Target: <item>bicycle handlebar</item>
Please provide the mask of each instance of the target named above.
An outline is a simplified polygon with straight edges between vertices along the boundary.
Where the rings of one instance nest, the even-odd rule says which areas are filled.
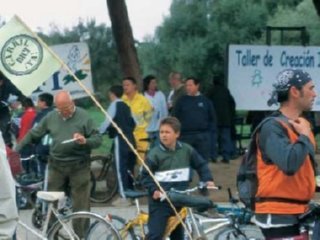
[[[182,194],[186,194],[194,192],[198,190],[220,190],[223,188],[220,186],[207,186],[205,182],[200,182],[198,185],[192,188],[190,188],[183,190],[179,190],[172,188],[169,190],[172,192],[180,193]]]
[[[214,186],[212,187],[208,186],[207,187],[205,183],[199,182],[201,183],[196,186],[185,190],[180,190],[172,189],[165,194],[162,194],[160,201],[165,201],[166,197],[170,199],[175,206],[179,207],[183,207],[198,208],[199,211],[204,211],[210,208],[214,208],[217,206],[210,199],[206,197],[200,196],[189,195],[189,193],[199,190],[207,189],[211,189],[218,190],[222,188],[219,186]],[[185,196],[188,195],[188,197]]]
[[[315,202],[310,202],[309,205],[309,210],[299,216],[299,220],[302,221],[303,221],[308,218],[310,217],[319,216],[320,214],[320,204]]]

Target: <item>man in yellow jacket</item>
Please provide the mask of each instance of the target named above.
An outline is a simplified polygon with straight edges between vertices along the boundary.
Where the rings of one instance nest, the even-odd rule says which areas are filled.
[[[124,95],[123,95],[122,99],[130,108],[134,119],[136,123],[136,126],[134,131],[134,135],[136,143],[137,149],[141,158],[144,159],[144,155],[148,148],[148,141],[144,140],[140,141],[149,137],[146,130],[150,122],[153,110],[152,106],[148,99],[138,92],[137,87],[137,83],[135,79],[131,77],[127,77],[123,79],[122,83],[124,91]],[[133,162],[134,165],[134,161]]]

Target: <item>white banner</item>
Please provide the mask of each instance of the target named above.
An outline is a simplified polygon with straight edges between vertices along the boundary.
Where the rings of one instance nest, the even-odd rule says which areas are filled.
[[[0,69],[4,74],[18,89],[26,95],[29,95],[50,76],[61,67],[61,64],[30,30],[16,15],[9,22],[0,28],[0,55],[1,59],[0,64]]]
[[[50,47],[69,67],[81,82],[85,85],[87,89],[93,92],[92,78],[91,71],[91,64],[88,46],[86,43],[80,42],[82,43],[71,43],[67,44],[55,45]],[[66,70],[62,69],[56,72],[45,82],[32,93],[32,97],[35,101],[38,95],[44,92],[48,92],[54,95],[57,91],[62,90],[66,90],[70,91],[71,95],[75,99],[83,97],[88,96],[86,92],[81,88],[79,84]]]
[[[236,102],[237,110],[273,110],[277,108],[276,106],[268,107],[267,102],[270,96],[272,89],[272,84],[274,83],[279,72],[285,69],[302,69],[308,72],[311,76],[315,84],[317,94],[320,94],[320,47],[283,46],[271,46],[235,45],[229,45],[228,64],[228,86]],[[317,96],[313,109],[314,110],[320,110],[320,100]]]

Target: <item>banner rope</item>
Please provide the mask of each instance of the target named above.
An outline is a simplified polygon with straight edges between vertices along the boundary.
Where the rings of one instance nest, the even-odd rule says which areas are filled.
[[[105,110],[90,91],[77,77],[69,67],[68,65],[64,63],[62,59],[52,50],[47,45],[39,36],[35,33],[17,16],[16,16],[23,25],[30,31],[34,38],[36,38],[42,46],[48,50],[61,65],[78,83],[82,89],[86,92],[96,105],[101,111],[108,119],[112,125],[123,138],[128,145],[129,147],[134,153],[139,161],[139,162],[145,169],[149,174],[161,192],[163,193],[165,198],[174,212],[178,219],[181,224],[188,234],[188,238],[192,239],[192,237],[190,232],[180,215],[178,213],[176,209],[171,201],[168,197],[165,190],[162,188],[160,184],[155,177],[150,169],[145,163],[143,159],[141,157],[138,152],[130,142],[119,127],[118,126],[112,119],[111,117]]]

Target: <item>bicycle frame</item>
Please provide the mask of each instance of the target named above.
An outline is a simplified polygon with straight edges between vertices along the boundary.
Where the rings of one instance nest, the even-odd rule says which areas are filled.
[[[208,216],[198,215],[204,218],[196,218],[191,208],[188,208],[188,214],[187,219],[190,219],[196,237],[203,237],[212,232],[218,229],[228,226],[232,225],[232,220],[228,217],[209,218]],[[204,225],[210,223],[211,226],[207,227],[209,228],[204,228]]]
[[[18,222],[20,226],[21,226],[29,232],[41,239],[66,239],[79,240],[83,238],[95,240],[101,239],[105,239],[105,236],[109,235],[113,237],[112,239],[121,239],[117,231],[111,223],[107,217],[103,217],[97,214],[91,212],[85,211],[81,211],[69,213],[65,214],[64,208],[56,207],[56,203],[58,202],[58,207],[61,203],[61,199],[62,201],[65,197],[65,192],[54,192],[40,191],[36,194],[38,198],[48,203],[48,210],[45,215],[45,219],[41,233],[33,228],[30,227],[21,221]],[[78,224],[78,221],[83,221],[84,224]],[[54,215],[56,219],[51,219]],[[57,220],[54,222],[51,220]]]
[[[145,228],[144,226],[147,225],[149,217],[148,213],[147,213],[140,209],[140,205],[139,200],[138,198],[135,198],[136,214],[134,218],[128,220],[120,230],[118,230],[120,236],[124,239],[126,238],[132,228],[132,230],[134,235],[140,239],[145,239],[146,235]],[[168,223],[165,230],[164,235],[165,237],[169,236],[179,223],[180,223],[176,216],[172,216],[168,219]],[[185,219],[187,215],[187,208],[182,208],[179,213],[181,218]],[[139,234],[134,230],[138,228],[139,230]],[[110,218],[112,223],[112,215]]]
[[[48,210],[46,215],[44,224],[41,233],[38,233],[35,229],[30,227],[20,220],[19,219],[18,224],[25,228],[28,232],[29,231],[39,238],[47,240],[46,239],[48,238],[46,237],[50,219],[52,214],[54,214],[54,215],[59,222],[60,222],[63,227],[72,238],[70,239],[74,239],[74,233],[71,233],[72,229],[70,232],[67,225],[61,221],[60,220],[59,214],[51,201],[49,204],[48,202]]]
[[[192,237],[197,238],[206,238],[206,235],[214,232],[214,231],[222,229],[226,227],[231,227],[240,235],[246,236],[244,232],[242,232],[240,223],[243,216],[241,211],[239,216],[237,209],[236,204],[232,203],[229,214],[217,216],[216,218],[208,216],[204,214],[194,213],[192,207],[185,207],[181,208],[186,212],[181,214],[181,210],[179,213],[182,219],[186,219],[186,226],[189,227],[188,232],[192,231]],[[137,211],[134,218],[124,222],[124,219],[121,220],[117,219],[120,223],[124,224],[119,230],[121,237],[125,238],[129,234],[133,234],[137,237],[144,239],[145,237],[144,225],[148,223],[148,214],[140,210],[139,202],[138,198],[131,197],[134,199]],[[168,237],[175,228],[180,222],[176,216],[174,216],[168,219],[168,223],[163,236]],[[180,193],[187,192],[187,193],[192,192],[198,189],[198,186],[184,191],[180,191]],[[138,234],[133,230],[137,227],[140,231],[141,235]],[[216,205],[212,205],[213,208],[218,209]],[[207,223],[210,226],[206,226]]]
[[[198,238],[206,238],[208,234],[212,233],[217,230],[222,229],[226,227],[231,227],[240,235],[247,236],[241,229],[240,224],[242,220],[245,225],[249,225],[246,218],[248,213],[246,210],[240,211],[243,209],[237,205],[237,201],[233,198],[230,190],[228,188],[229,194],[229,200],[231,204],[231,207],[226,209],[227,208],[220,207],[224,213],[220,214],[219,211],[219,206],[216,205],[212,207],[217,210],[219,215],[216,217],[211,217],[204,214],[196,213],[195,215],[192,208],[188,207],[188,214],[187,219],[190,223],[187,222],[186,226],[192,226],[192,232],[193,232],[192,236]],[[176,193],[188,194],[200,188],[204,187],[201,184],[197,187],[191,188],[183,191],[171,190]],[[180,197],[176,197],[172,196],[180,205]],[[208,227],[204,226],[209,223]],[[195,204],[190,204],[193,206]],[[201,204],[200,202],[197,204]]]

